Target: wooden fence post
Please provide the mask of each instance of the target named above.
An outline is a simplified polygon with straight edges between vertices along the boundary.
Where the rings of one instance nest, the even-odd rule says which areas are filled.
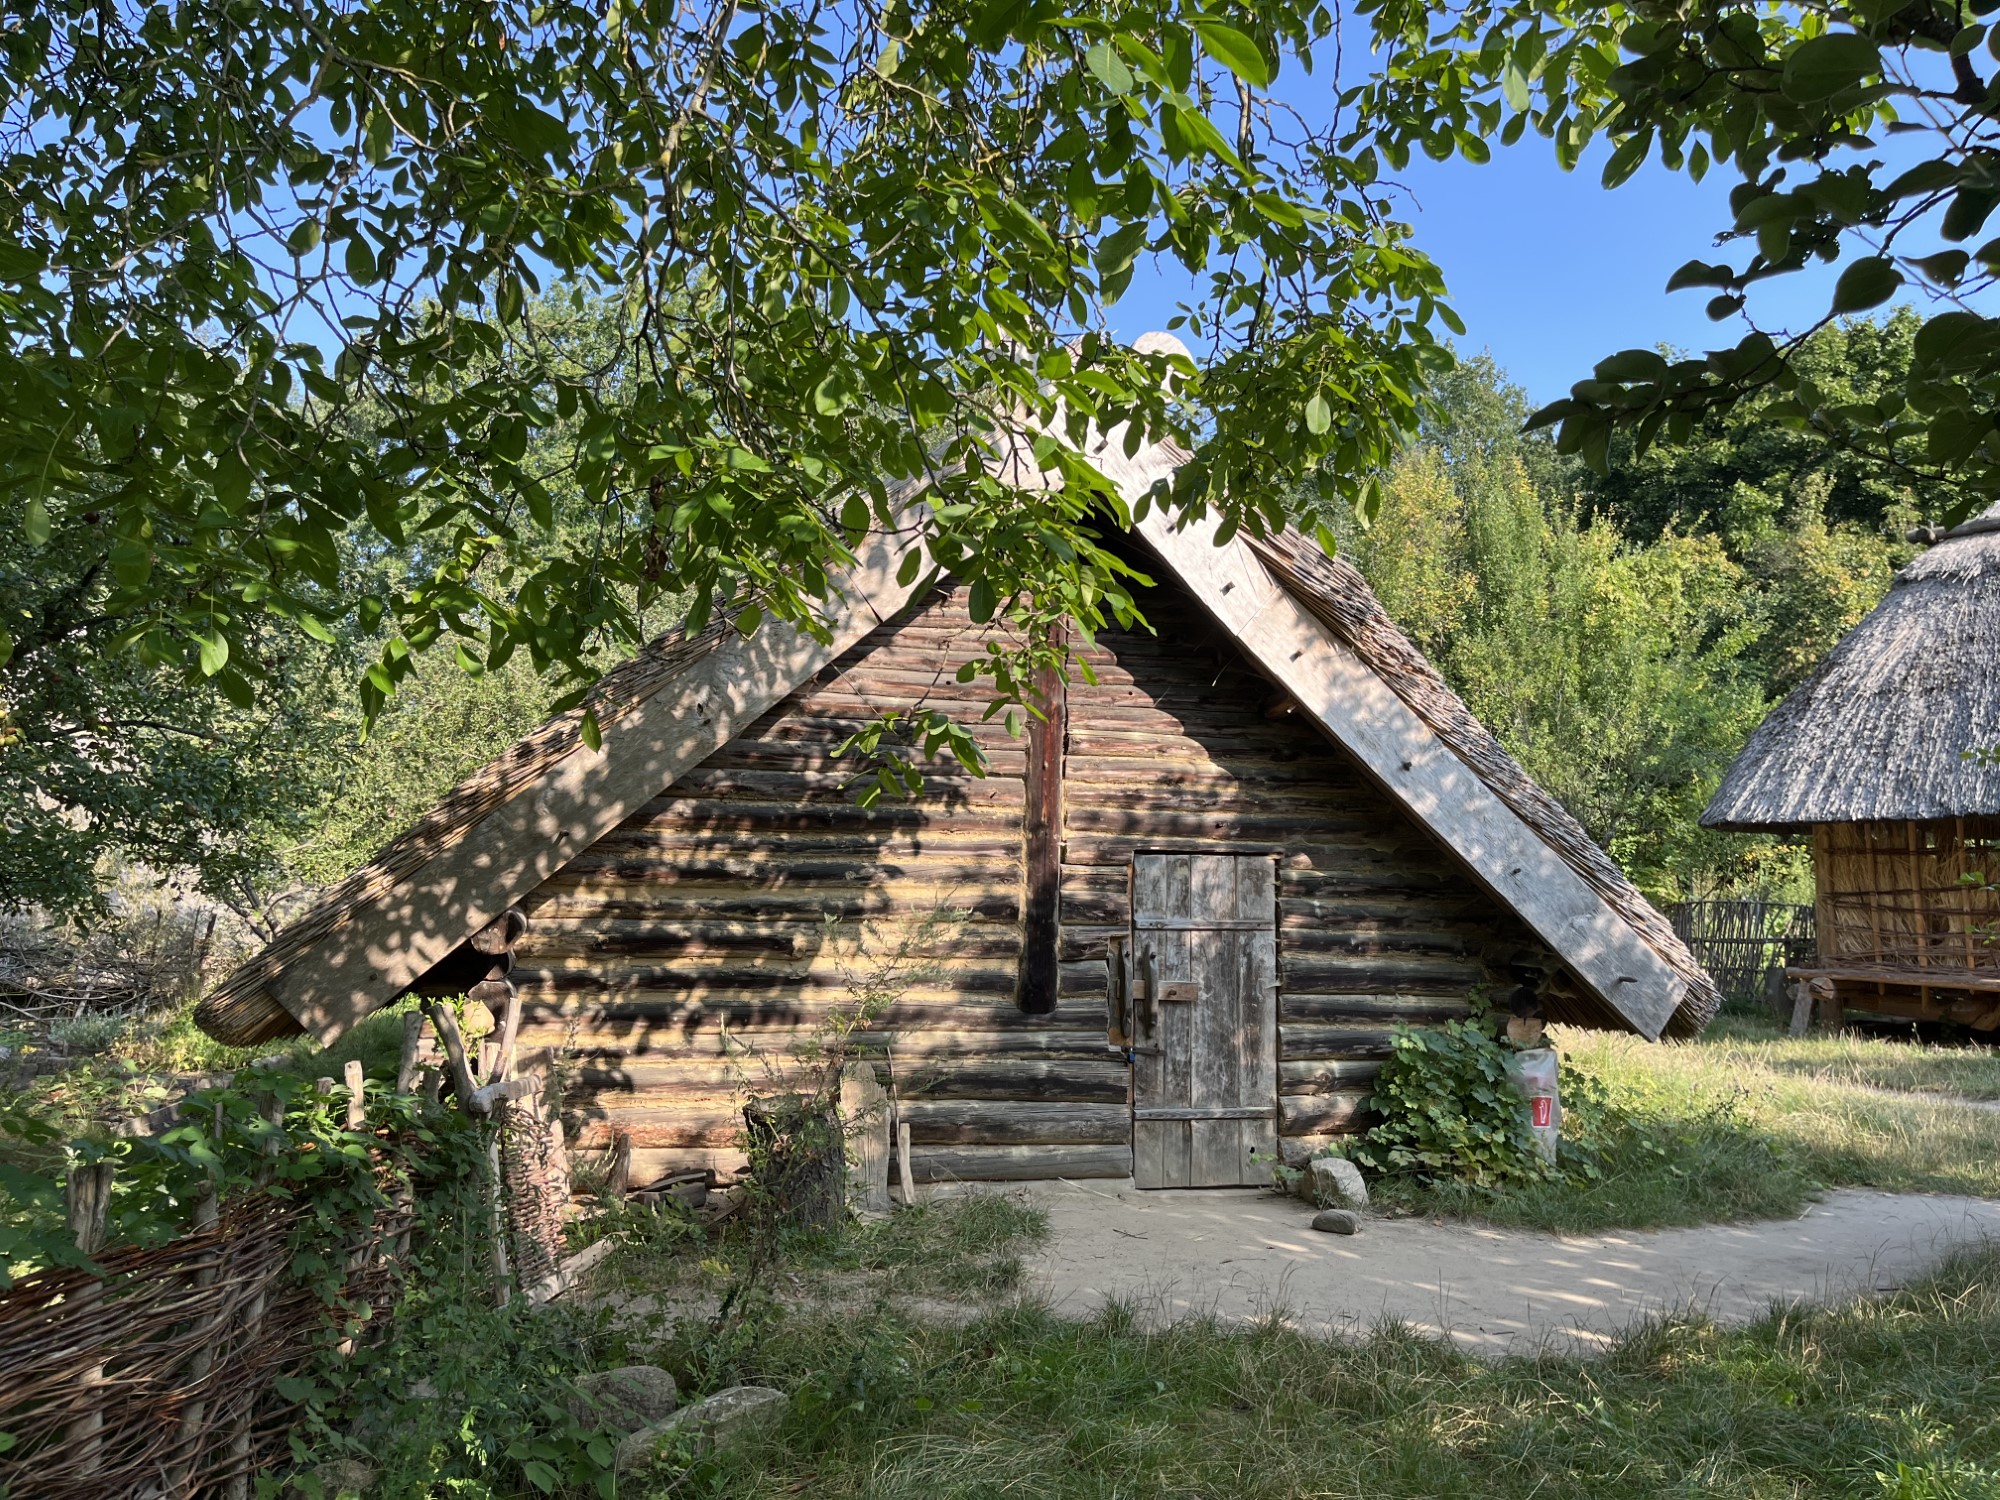
[[[79,1251],[92,1258],[105,1247],[116,1164],[106,1160],[72,1166],[66,1183],[65,1202],[67,1228]],[[84,1392],[84,1413],[68,1424],[66,1437],[78,1445],[77,1472],[85,1474],[97,1473],[103,1466],[101,1389],[105,1381],[105,1368],[101,1363],[86,1368],[77,1379]],[[104,1286],[96,1281],[78,1291],[73,1302],[80,1313],[103,1299]]]
[[[365,1092],[365,1071],[360,1059],[347,1061],[343,1071],[343,1076],[348,1095],[346,1109],[346,1128],[351,1131],[359,1130],[365,1123],[366,1115]]]
[[[424,1019],[421,1009],[413,1009],[405,1015],[403,1041],[395,1088],[399,1094],[411,1093],[417,1078],[421,1036]]]
[[[246,1401],[231,1432],[226,1451],[227,1470],[221,1490],[224,1500],[248,1500],[251,1488],[249,1470],[251,1441],[255,1415],[255,1402],[254,1398]],[[266,1304],[266,1292],[261,1281],[244,1308],[242,1348],[254,1348],[260,1335]],[[262,1110],[266,1121],[281,1130],[285,1112],[282,1100],[273,1095]],[[275,1157],[281,1148],[280,1135],[275,1133],[264,1143],[264,1154]],[[258,1173],[260,1185],[269,1179],[269,1168]]]

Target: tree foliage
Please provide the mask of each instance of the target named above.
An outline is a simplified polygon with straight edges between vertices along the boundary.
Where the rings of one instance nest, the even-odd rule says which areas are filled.
[[[518,652],[567,699],[674,613],[696,628],[724,611],[747,633],[772,616],[814,627],[829,577],[909,485],[928,482],[927,561],[966,577],[1027,646],[987,661],[996,700],[1020,700],[1055,619],[1131,617],[1127,576],[1093,527],[1126,517],[1076,443],[1095,422],[1178,439],[1198,452],[1162,502],[1258,529],[1284,519],[1270,476],[1328,457],[1329,486],[1360,499],[1415,418],[1442,308],[1438,273],[1389,218],[1368,174],[1271,97],[1279,69],[1306,69],[1332,18],[1316,0],[1150,0],[1059,9],[1018,0],[873,0],[833,9],[793,0],[277,4],[275,0],[55,0],[0,19],[0,525],[0,719],[15,746],[51,746],[94,711],[57,704],[41,686],[79,657],[180,704],[176,752],[227,763],[233,742],[207,720],[276,713],[305,643],[337,652],[371,718],[440,643],[468,671],[501,670]],[[187,847],[114,810],[106,778],[153,753],[124,742],[78,757],[71,780],[10,778],[6,816],[85,825],[155,861]],[[1195,278],[1182,321],[1205,358],[1136,353],[1108,337],[1106,315],[1148,256]],[[994,462],[999,429],[1039,430],[1030,483]],[[51,894],[11,881],[0,903]]]
[[[1701,0],[1670,8],[1579,0],[1481,0],[1447,7],[1428,0],[1380,0],[1366,5],[1385,66],[1351,91],[1350,148],[1400,167],[1414,150],[1486,160],[1493,138],[1511,146],[1531,128],[1550,140],[1563,166],[1574,168],[1593,139],[1609,141],[1603,182],[1620,185],[1651,157],[1698,180],[1716,169],[1735,173],[1719,262],[1692,261],[1671,277],[1668,289],[1707,288],[1713,319],[1745,318],[1751,329],[1733,345],[1686,358],[1642,348],[1615,353],[1534,420],[1559,427],[1561,448],[1605,469],[1614,437],[1625,434],[1642,451],[1659,438],[1686,443],[1709,417],[1755,399],[1761,420],[1814,436],[1917,488],[1950,519],[2000,496],[2000,327],[1979,305],[2000,264],[2000,242],[1984,232],[2000,196],[1993,160],[2000,141],[2000,30],[1989,29],[1992,1],[1880,0],[1861,6]],[[1861,390],[1805,356],[1812,333],[1842,316],[1866,312],[1907,291],[1929,301],[1900,380]],[[1818,263],[1843,263],[1823,318],[1809,328],[1781,332],[1757,326],[1753,297],[1759,285]]]
[[[92,605],[122,649],[246,705],[266,665],[255,638],[273,619],[320,638],[347,626],[381,643],[362,693],[378,709],[420,651],[443,639],[489,666],[524,648],[538,669],[587,680],[604,650],[630,647],[658,594],[686,594],[696,627],[718,608],[806,622],[858,535],[892,517],[899,482],[933,482],[928,551],[1029,627],[1130,611],[1119,565],[1090,539],[1089,518],[1116,512],[1088,461],[1052,438],[1035,447],[1051,483],[1017,488],[991,462],[995,424],[1024,418],[1079,437],[1099,417],[1198,446],[1171,501],[1257,527],[1280,520],[1264,478],[1322,454],[1356,495],[1413,419],[1441,284],[1371,197],[1367,174],[1270,102],[1268,83],[1331,28],[1314,0],[1037,6],[1022,0],[890,0],[832,9],[801,3],[381,3],[294,7],[267,0],[63,0],[11,14],[0,31],[0,472],[14,529],[28,546],[91,554]],[[1217,351],[1203,366],[1117,346],[1101,317],[1151,253],[1201,279],[1187,324]],[[614,299],[615,385],[551,349],[534,293],[553,276]],[[0,639],[12,675],[33,672],[55,643],[41,620],[10,597]],[[565,485],[594,522],[546,546]],[[410,561],[393,576],[355,576],[352,561],[388,552]]]
[[[1391,470],[1376,525],[1344,540],[1388,609],[1528,771],[1564,802],[1652,896],[1668,901],[1740,887],[1770,891],[1795,884],[1797,855],[1766,840],[1706,834],[1696,821],[1727,765],[1762,718],[1882,596],[1907,549],[1883,539],[1878,524],[1829,517],[1839,475],[1816,446],[1774,447],[1766,430],[1730,423],[1695,450],[1654,450],[1601,477],[1556,452],[1547,434],[1519,431],[1527,400],[1488,355],[1467,359],[1438,385],[1441,403],[1420,443]],[[1879,503],[1891,518],[1908,512],[1897,494],[1859,487],[1849,510]],[[1708,491],[1686,482],[1692,466],[1713,477]]]

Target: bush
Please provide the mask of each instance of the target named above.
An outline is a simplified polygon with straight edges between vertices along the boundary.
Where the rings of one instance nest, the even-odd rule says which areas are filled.
[[[1509,1053],[1476,1018],[1432,1027],[1397,1026],[1392,1055],[1380,1072],[1368,1107],[1382,1118],[1347,1152],[1357,1163],[1378,1174],[1427,1182],[1453,1180],[1487,1188],[1542,1178],[1549,1170],[1536,1153],[1522,1099],[1506,1072]]]

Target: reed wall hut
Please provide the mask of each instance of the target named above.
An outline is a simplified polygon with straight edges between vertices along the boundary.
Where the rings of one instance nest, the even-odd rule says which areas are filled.
[[[1847,1009],[2000,1028],[2000,505],[1950,532],[1898,574],[1888,595],[1771,714],[1737,757],[1701,820],[1708,828],[1811,836],[1815,876],[1817,957],[1786,972],[1815,989],[1836,1020]]]
[[[530,919],[512,951],[524,1046],[566,1051],[572,1144],[587,1149],[629,1139],[639,1172],[740,1163],[741,1092],[868,983],[899,986],[898,1000],[864,1042],[884,1064],[919,1180],[1134,1176],[1148,1187],[1257,1182],[1273,1155],[1352,1128],[1395,1023],[1462,1015],[1476,986],[1544,1006],[1550,1017],[1655,1036],[1696,1032],[1719,1003],[1714,987],[1662,919],[1567,813],[1525,776],[1393,625],[1352,566],[1296,536],[1218,543],[1212,520],[1173,530],[1156,510],[1120,543],[1155,583],[1140,601],[1153,629],[1110,630],[1075,653],[1087,672],[1046,684],[1049,715],[1018,738],[981,719],[985,692],[956,678],[991,638],[952,579],[900,580],[908,536],[875,536],[840,584],[828,642],[768,624],[746,640],[727,628],[665,638],[607,677],[598,696],[602,749],[582,744],[575,713],[552,720],[473,778],[207,997],[198,1015],[210,1033],[244,1045],[303,1029],[330,1038],[394,998],[465,963],[465,939],[512,905]],[[920,798],[859,806],[838,744],[881,711],[941,707],[972,726],[991,763],[984,778],[930,763]],[[1108,447],[1095,460],[1133,502],[1184,458],[1172,449]]]

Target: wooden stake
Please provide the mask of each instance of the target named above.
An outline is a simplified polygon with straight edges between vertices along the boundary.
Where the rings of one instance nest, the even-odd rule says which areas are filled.
[[[910,1205],[916,1202],[911,1163],[911,1129],[908,1123],[899,1121],[897,1131],[899,1181],[904,1205]]]
[[[629,1132],[620,1129],[614,1139],[610,1171],[606,1190],[608,1197],[615,1201],[622,1201],[631,1191],[632,1141]]]
[[[420,1009],[413,1009],[405,1015],[403,1041],[396,1082],[398,1094],[411,1093],[418,1075],[418,1061],[424,1017]]]
[[[348,1093],[346,1115],[346,1126],[349,1131],[359,1130],[365,1124],[366,1116],[365,1089],[365,1071],[360,1059],[347,1061],[344,1068],[344,1080]]]
[[[115,1164],[107,1160],[73,1166],[66,1183],[66,1225],[80,1253],[94,1258],[107,1242]],[[105,1379],[105,1366],[98,1364],[88,1367],[76,1378],[84,1392],[85,1412],[66,1425],[67,1440],[78,1445],[76,1470],[87,1475],[102,1469],[104,1410],[96,1404]],[[101,1281],[78,1290],[74,1300],[80,1308],[103,1299],[104,1291]]]

